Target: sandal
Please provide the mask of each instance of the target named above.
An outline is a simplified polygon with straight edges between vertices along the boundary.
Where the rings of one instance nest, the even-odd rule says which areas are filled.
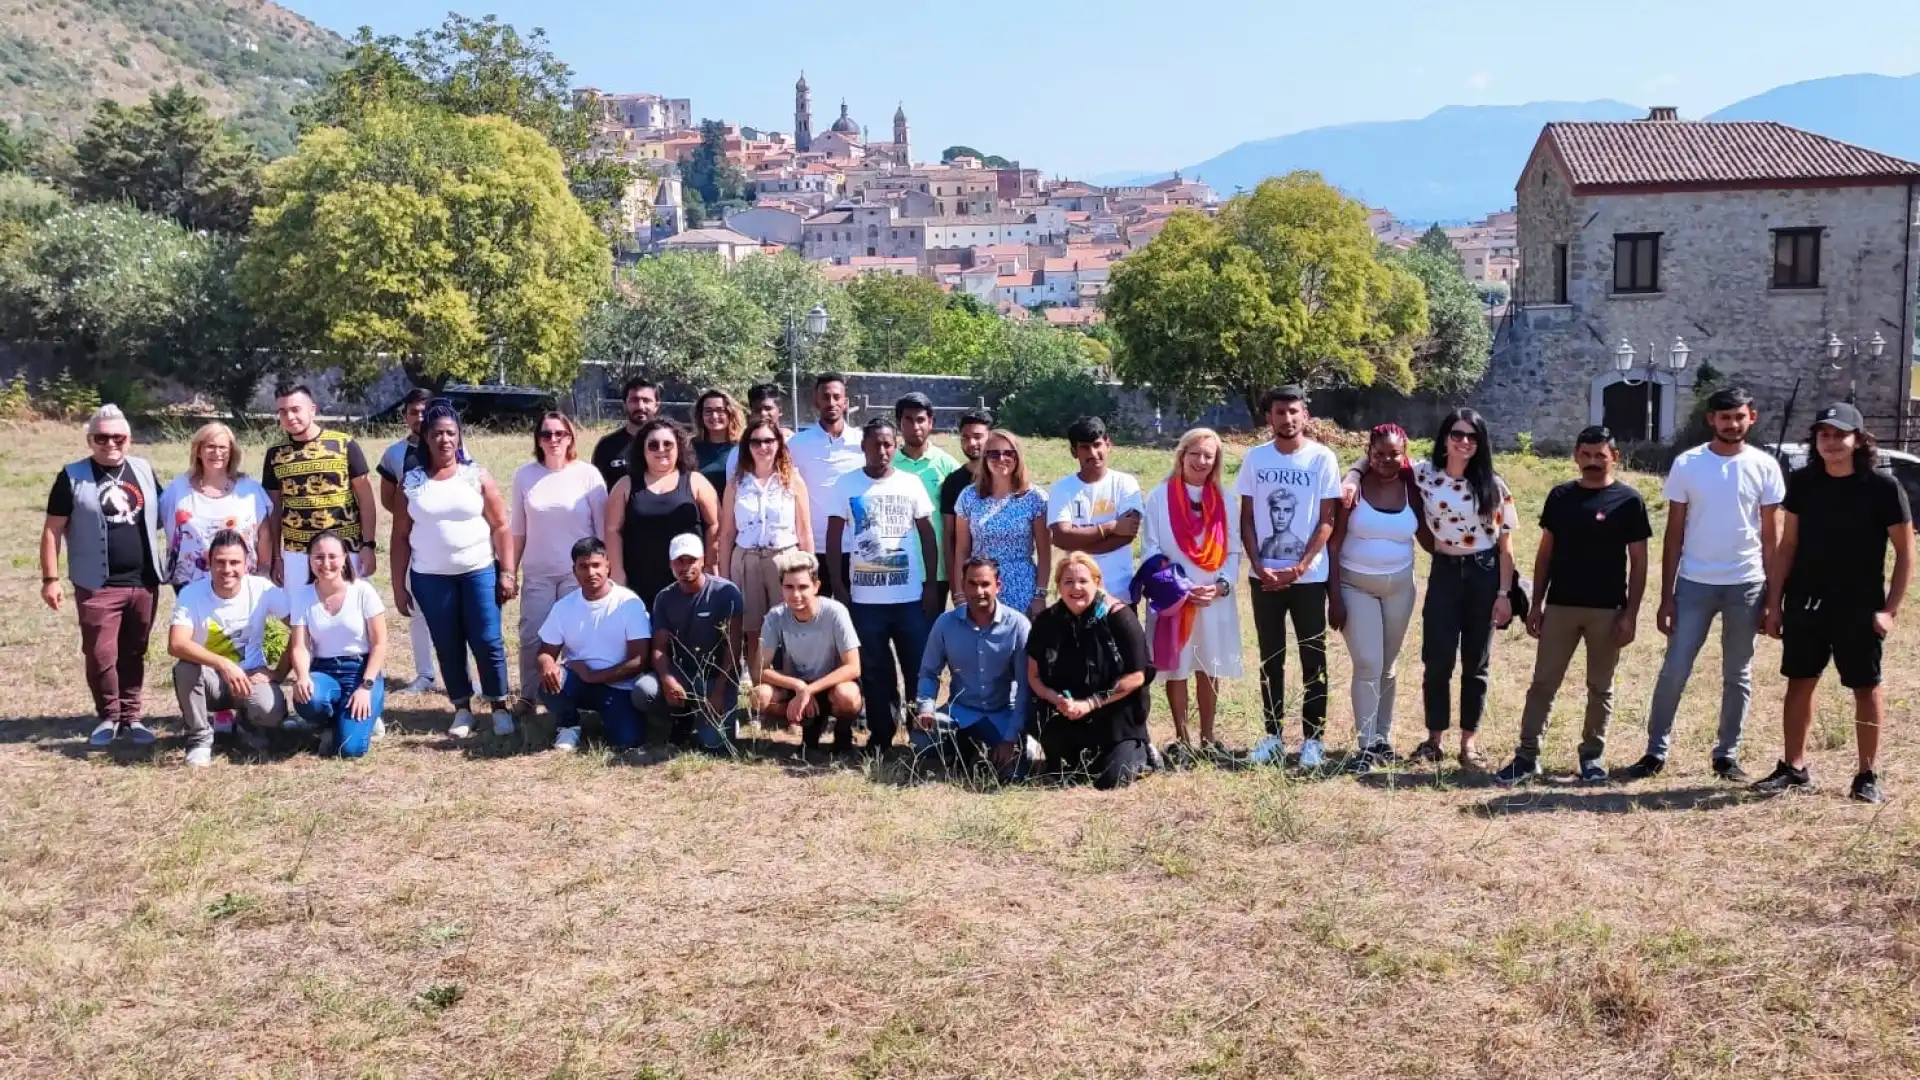
[[[1459,763],[1464,768],[1471,768],[1484,771],[1487,767],[1488,760],[1478,747],[1474,746],[1462,750],[1459,755]]]
[[[1425,762],[1438,763],[1444,760],[1444,754],[1440,746],[1429,742],[1422,742],[1408,755],[1407,760],[1416,763]]]

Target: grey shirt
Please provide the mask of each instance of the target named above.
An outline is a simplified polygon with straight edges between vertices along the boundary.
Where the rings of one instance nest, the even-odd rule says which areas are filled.
[[[777,649],[781,655],[779,670],[784,674],[809,681],[820,678],[839,666],[841,653],[859,648],[859,643],[848,609],[837,600],[822,597],[815,600],[814,618],[804,622],[795,617],[785,604],[774,607],[765,618],[760,635],[763,655],[772,656]]]
[[[685,675],[715,675],[717,653],[725,641],[728,621],[740,619],[744,609],[743,596],[736,585],[715,575],[706,574],[700,589],[690,595],[676,582],[659,591],[651,607],[654,632],[670,631],[673,639],[671,660],[676,670]]]
[[[396,441],[383,452],[379,460],[376,471],[381,478],[398,485],[409,470],[423,464],[417,444],[410,438]]]

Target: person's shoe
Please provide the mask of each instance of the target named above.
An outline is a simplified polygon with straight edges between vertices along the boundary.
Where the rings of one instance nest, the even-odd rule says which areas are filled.
[[[1499,786],[1514,786],[1539,775],[1541,770],[1535,760],[1517,756],[1513,760],[1493,774],[1492,781]]]
[[[234,730],[235,714],[232,710],[220,710],[211,715],[211,725],[213,732],[217,735],[230,733]]]
[[[109,720],[103,720],[96,725],[89,737],[88,742],[91,747],[103,748],[111,745],[117,736],[118,728],[116,722]]]
[[[1190,769],[1197,763],[1197,756],[1193,748],[1182,742],[1176,741],[1168,744],[1162,753],[1162,759],[1168,766],[1178,769]]]
[[[405,686],[401,692],[415,694],[429,694],[437,691],[438,687],[437,681],[433,677],[426,675],[420,675]]]
[[[136,746],[149,746],[155,742],[156,734],[141,721],[137,720],[126,725],[127,735]]]
[[[1325,752],[1321,739],[1309,738],[1304,741],[1301,748],[1299,760],[1300,767],[1304,769],[1319,769],[1325,765]]]
[[[558,729],[553,747],[556,750],[570,753],[578,751],[580,738],[580,729],[576,727],[565,727]]]
[[[471,736],[473,718],[470,710],[464,708],[457,710],[448,731],[449,736],[455,739],[465,739]]]
[[[1437,743],[1429,742],[1422,742],[1408,757],[1409,761],[1415,763],[1439,763],[1443,761],[1445,756],[1443,749]]]
[[[1752,785],[1752,790],[1761,794],[1774,795],[1793,790],[1809,790],[1813,786],[1809,770],[1805,768],[1794,768],[1783,761],[1777,764],[1773,772],[1767,777]]]
[[[1382,742],[1376,744],[1368,749],[1368,754],[1375,766],[1390,766],[1402,764],[1405,759],[1397,753],[1389,743]]]
[[[1232,764],[1234,757],[1233,752],[1222,742],[1216,739],[1202,742],[1199,749],[1199,756],[1217,766],[1226,766]]]
[[[1253,763],[1264,765],[1282,763],[1285,757],[1285,743],[1280,735],[1268,735],[1261,739],[1248,756]]]
[[[384,718],[376,718],[374,722],[370,737],[371,740],[380,740],[384,738],[386,734],[386,730]]]
[[[283,721],[281,726],[282,730],[297,733],[304,732],[310,729],[310,725],[307,720],[295,713],[290,712]]]
[[[1856,774],[1852,782],[1851,797],[1854,801],[1870,804],[1879,804],[1884,802],[1884,797],[1878,785],[1875,773],[1871,771],[1864,771]]]
[[[492,716],[492,727],[495,737],[504,737],[512,735],[516,731],[514,719],[506,709],[496,709]]]
[[[1712,765],[1712,769],[1715,775],[1722,780],[1734,783],[1748,783],[1752,779],[1749,774],[1744,771],[1734,759],[1728,758],[1714,758]]]
[[[1025,752],[1029,761],[1037,765],[1045,760],[1044,749],[1034,736],[1026,736],[1025,741]]]
[[[317,755],[324,757],[332,756],[335,744],[335,732],[331,730],[321,731],[317,746]]]
[[[1579,766],[1578,781],[1584,784],[1602,784],[1608,781],[1609,775],[1604,765],[1598,759],[1582,761]]]
[[[1657,776],[1664,770],[1665,764],[1664,759],[1649,755],[1645,755],[1633,764],[1622,770],[1622,778],[1629,781],[1635,781],[1647,779]]]
[[[270,748],[270,742],[265,732],[245,722],[240,722],[235,725],[234,737],[237,742],[251,752],[265,754]]]
[[[1359,749],[1347,762],[1345,768],[1348,773],[1356,776],[1365,775],[1374,770],[1378,763],[1371,750],[1365,749]]]
[[[189,749],[186,754],[186,764],[191,767],[201,768],[210,767],[213,763],[213,749],[209,746],[196,746]]]

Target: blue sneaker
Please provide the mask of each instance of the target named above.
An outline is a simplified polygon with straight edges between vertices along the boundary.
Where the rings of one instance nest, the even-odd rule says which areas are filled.
[[[88,740],[90,747],[103,748],[112,744],[118,733],[117,723],[110,720],[102,720],[93,730]]]

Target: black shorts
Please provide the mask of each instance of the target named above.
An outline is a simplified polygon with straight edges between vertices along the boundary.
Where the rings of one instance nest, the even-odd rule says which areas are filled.
[[[1881,684],[1883,640],[1873,627],[1875,611],[1858,605],[1834,606],[1821,604],[1819,600],[1787,599],[1782,617],[1782,676],[1789,679],[1813,679],[1822,676],[1831,660],[1843,686],[1850,689],[1868,689]]]

